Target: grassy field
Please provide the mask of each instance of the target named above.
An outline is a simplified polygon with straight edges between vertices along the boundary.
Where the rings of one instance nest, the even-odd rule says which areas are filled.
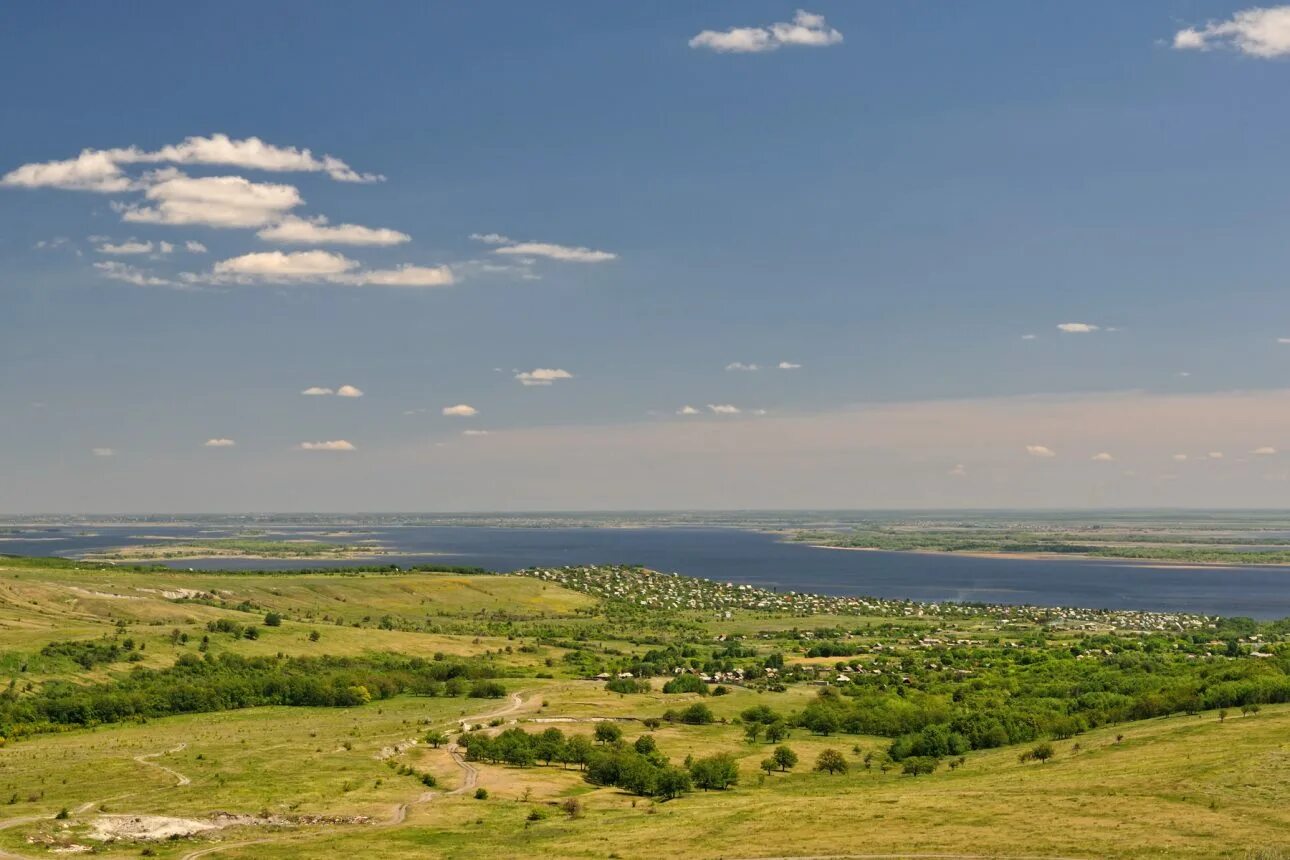
[[[885,855],[894,857],[1273,858],[1290,849],[1290,705],[1266,705],[1256,712],[1204,710],[1097,727],[1052,741],[1054,756],[1045,763],[1019,761],[1029,742],[973,751],[925,776],[908,776],[888,755],[891,736],[814,732],[796,725],[785,742],[801,760],[792,771],[765,774],[758,766],[776,745],[746,740],[740,714],[760,703],[786,715],[803,711],[829,687],[837,659],[805,656],[828,628],[851,628],[839,641],[872,650],[845,662],[879,667],[890,650],[917,686],[920,641],[931,635],[960,642],[994,636],[1005,650],[1019,637],[1048,637],[1018,666],[1080,646],[1084,632],[1011,629],[986,616],[943,621],[875,616],[776,616],[765,613],[692,614],[673,629],[538,578],[453,574],[234,574],[103,571],[0,561],[0,668],[13,682],[7,695],[19,702],[51,685],[119,682],[140,669],[165,671],[183,655],[261,657],[399,655],[448,660],[482,657],[500,669],[507,695],[496,699],[399,694],[351,707],[255,707],[151,717],[37,732],[0,746],[0,857],[52,857],[89,851],[108,857],[368,858],[544,856],[554,858],[752,858]],[[739,784],[727,791],[695,791],[667,801],[589,783],[578,764],[518,766],[463,761],[455,740],[463,723],[494,735],[510,727],[588,735],[606,719],[621,727],[627,743],[648,734],[672,763],[726,752],[737,761]],[[776,652],[801,669],[796,681],[777,685],[730,684],[726,695],[664,693],[657,677],[648,693],[618,694],[585,677],[588,654],[612,668],[666,647],[714,654],[736,641],[749,661]],[[132,657],[84,667],[45,647],[68,642],[122,643],[127,638]],[[206,632],[220,619],[259,624],[255,640]],[[850,771],[830,776],[811,767],[826,748],[842,753]],[[652,721],[700,702],[711,711],[713,722]],[[1262,632],[1240,648],[1276,649]],[[135,829],[163,835],[168,827],[181,832],[174,838],[141,839]],[[1270,659],[1239,656],[1215,671]],[[449,739],[434,746],[426,735],[443,731]],[[262,623],[270,613],[281,614],[280,626]]]

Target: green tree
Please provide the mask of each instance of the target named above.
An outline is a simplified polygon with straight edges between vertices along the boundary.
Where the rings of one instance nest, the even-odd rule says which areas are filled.
[[[613,743],[619,741],[622,737],[622,729],[614,723],[605,721],[597,722],[594,731],[594,736],[597,743],[604,744]]]
[[[817,758],[814,770],[831,774],[840,773],[846,773],[849,769],[849,764],[838,750],[829,748],[822,751]]]
[[[788,771],[797,765],[799,759],[796,753],[790,748],[784,745],[780,745],[773,751],[773,759],[781,771]]]
[[[738,766],[734,757],[726,753],[719,753],[694,761],[690,766],[690,775],[696,787],[706,790],[724,790],[738,784]]]

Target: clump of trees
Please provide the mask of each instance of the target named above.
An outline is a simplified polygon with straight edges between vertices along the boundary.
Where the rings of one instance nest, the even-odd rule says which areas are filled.
[[[86,726],[185,713],[200,713],[269,705],[350,707],[399,694],[499,697],[507,693],[502,683],[487,678],[497,670],[487,661],[448,662],[383,655],[356,657],[246,657],[229,653],[217,655],[182,654],[169,669],[134,668],[129,674],[106,682],[86,685],[54,680],[25,695],[12,687],[0,692],[0,737],[15,738],[69,726]]]
[[[702,695],[708,695],[709,691],[706,683],[697,675],[685,673],[677,675],[666,682],[663,686],[663,693],[669,694],[696,693]]]

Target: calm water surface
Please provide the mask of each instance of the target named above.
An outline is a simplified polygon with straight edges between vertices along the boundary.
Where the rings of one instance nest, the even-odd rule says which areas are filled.
[[[499,528],[456,526],[411,526],[367,529],[341,537],[322,537],[308,529],[274,531],[270,539],[298,537],[350,544],[366,539],[407,555],[379,560],[398,564],[435,563],[476,566],[499,571],[528,567],[599,563],[639,564],[658,570],[785,590],[935,601],[972,601],[1124,609],[1141,609],[1276,618],[1290,616],[1290,568],[1152,568],[1121,562],[1078,560],[985,559],[957,556],[830,550],[779,541],[774,535],[729,529],[671,528],[627,529],[567,528]],[[0,536],[0,552],[27,555],[70,555],[148,542],[157,536],[181,538],[225,536],[220,530],[150,525],[126,527],[52,528]],[[209,559],[172,562],[172,566],[205,569],[286,569],[323,564],[294,560]]]

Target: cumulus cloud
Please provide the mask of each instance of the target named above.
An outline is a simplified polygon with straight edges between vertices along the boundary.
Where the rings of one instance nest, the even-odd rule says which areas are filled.
[[[332,389],[327,387],[313,386],[302,391],[301,394],[308,396],[323,396],[332,395],[336,392]]]
[[[1097,462],[1110,462],[1114,460],[1113,455],[1107,452],[1100,452],[1091,456],[1091,460]]]
[[[568,246],[550,243],[529,241],[517,243],[495,248],[493,253],[526,257],[541,257],[564,262],[591,263],[607,262],[617,259],[617,254],[583,247]]]
[[[185,242],[185,250],[191,253],[199,254],[202,253],[207,253],[207,247],[200,242],[193,240],[189,240]]]
[[[393,269],[360,270],[357,262],[338,253],[320,250],[289,252],[276,251],[251,253],[217,262],[211,272],[203,274],[188,273],[183,276],[188,282],[243,285],[311,282],[356,286],[383,286],[426,287],[452,285],[455,280],[452,270],[444,265],[431,267],[408,265]]]
[[[786,361],[782,361],[778,363],[777,368],[781,370],[793,370],[802,368],[802,364]]]
[[[572,379],[574,375],[562,369],[537,368],[531,371],[525,371],[514,374],[516,379],[526,386],[548,386],[559,380]]]
[[[373,228],[352,224],[330,225],[325,217],[319,216],[309,219],[292,216],[258,231],[256,235],[263,240],[286,244],[333,244],[363,246],[390,246],[408,242],[412,238],[407,234],[387,228]]]
[[[1251,454],[1261,456],[1268,456],[1277,454],[1278,452],[1276,448],[1269,446],[1262,446],[1251,451]]]
[[[352,385],[343,385],[336,390],[336,395],[340,397],[355,398],[363,397],[364,392],[358,388]]]
[[[295,186],[275,183],[258,183],[239,176],[191,177],[176,170],[159,178],[145,190],[144,196],[152,205],[121,205],[117,207],[125,222],[170,225],[201,225],[219,228],[246,228],[259,227],[281,220],[289,210],[304,202]]]
[[[478,415],[478,410],[471,406],[466,404],[459,404],[454,406],[444,407],[442,411],[443,416],[458,417],[472,417]]]
[[[250,281],[259,280],[277,283],[305,279],[318,280],[345,273],[357,267],[358,263],[337,253],[317,250],[285,253],[280,251],[250,253],[217,262],[213,269],[216,279],[223,278],[234,281]]]
[[[738,414],[742,411],[737,407],[730,404],[708,404],[707,407],[712,413],[728,415],[731,414]]]
[[[700,414],[700,410],[690,405],[685,405],[676,411],[676,414],[690,416]]]
[[[707,49],[720,53],[757,53],[774,51],[784,46],[825,47],[843,42],[843,34],[828,25],[823,16],[799,9],[791,22],[781,22],[762,27],[736,27],[724,31],[704,30],[689,40],[689,47],[696,49]]]
[[[130,190],[135,187],[135,181],[126,175],[109,152],[85,149],[75,158],[49,162],[24,164],[0,177],[0,185],[25,188],[50,188],[107,193],[116,193]]]
[[[1055,452],[1046,446],[1031,444],[1024,447],[1029,455],[1042,458],[1050,458],[1056,456]]]
[[[129,240],[120,243],[102,242],[94,248],[98,253],[112,255],[130,255],[147,254],[153,252],[154,246],[151,241],[142,242],[133,240]]]
[[[204,447],[219,448],[233,447],[237,444],[234,440],[227,438],[211,438],[204,443]]]
[[[1220,451],[1212,451],[1207,453],[1206,457],[1213,460],[1224,459],[1224,453]]]
[[[154,276],[136,267],[113,260],[96,262],[92,264],[104,277],[138,286],[174,286],[173,282],[167,279]]]
[[[489,435],[490,430],[468,429],[462,431],[462,436],[474,437],[485,436]]]
[[[1176,32],[1173,41],[1174,49],[1207,51],[1216,48],[1230,48],[1249,56],[1266,59],[1290,55],[1290,5],[1261,8],[1257,7],[1239,11],[1230,19],[1222,21],[1211,21],[1200,27],[1188,27]]]
[[[754,372],[760,369],[757,364],[745,363],[736,361],[730,363],[725,366],[725,370],[730,371]]]
[[[194,136],[155,151],[147,151],[135,146],[103,150],[85,149],[75,158],[23,165],[0,177],[0,185],[30,188],[55,188],[106,193],[116,193],[139,189],[143,182],[124,173],[122,165],[145,164],[182,164],[217,165],[277,172],[321,172],[340,182],[369,182],[384,179],[378,175],[357,172],[343,161],[330,155],[314,156],[310,150],[271,145],[255,137],[238,140],[219,133],[206,137]]]
[[[356,451],[356,446],[344,439],[339,440],[308,442],[303,442],[298,446],[300,450],[313,451],[335,451],[339,452],[352,451]]]
[[[1057,327],[1060,331],[1068,333],[1089,333],[1097,331],[1101,328],[1092,324],[1076,322],[1060,323]]]
[[[92,456],[101,457],[112,457],[116,455],[115,449],[107,447],[96,447],[91,449]]]

